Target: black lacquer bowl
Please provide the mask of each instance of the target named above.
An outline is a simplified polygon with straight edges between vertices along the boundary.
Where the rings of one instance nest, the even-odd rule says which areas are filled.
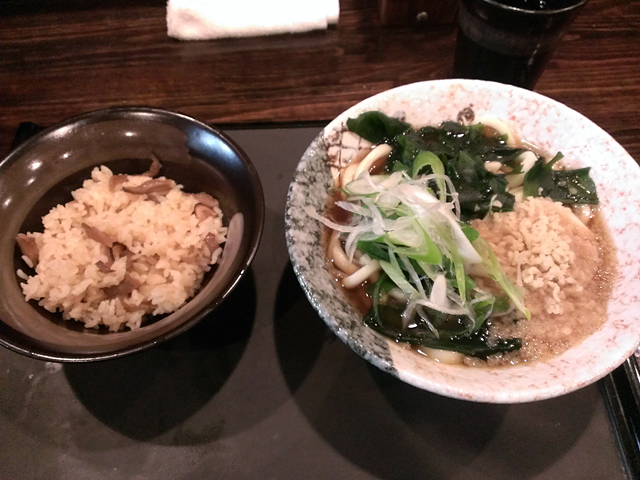
[[[258,247],[264,222],[264,201],[262,189],[256,170],[244,152],[220,131],[181,114],[150,108],[121,107],[92,112],[66,120],[41,132],[24,143],[0,161],[0,344],[20,353],[42,359],[58,361],[89,361],[113,358],[145,349],[180,334],[201,320],[226,298],[248,268]],[[175,313],[145,324],[137,330],[113,333],[100,329],[84,329],[82,323],[63,320],[61,315],[48,312],[32,301],[26,302],[20,288],[16,269],[28,270],[14,239],[19,232],[43,231],[41,219],[52,207],[72,200],[71,192],[80,187],[95,166],[106,165],[115,173],[140,174],[148,169],[151,151],[161,159],[163,175],[184,186],[186,192],[207,192],[219,200],[225,224],[229,229],[227,248],[219,265],[208,272],[198,293]]]

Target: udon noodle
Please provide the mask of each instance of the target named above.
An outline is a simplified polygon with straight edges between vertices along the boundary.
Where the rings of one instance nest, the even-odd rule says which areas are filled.
[[[567,170],[559,160],[561,155],[551,158],[521,139],[503,120],[484,119],[472,125],[446,124],[418,129],[376,112],[348,121],[351,130],[360,133],[363,122],[386,122],[389,126],[382,141],[359,150],[348,163],[336,172],[324,215],[308,212],[324,224],[325,251],[331,271],[368,326],[432,359],[471,366],[510,365],[543,360],[563,353],[597,330],[606,319],[606,306],[615,265],[615,252],[597,208],[597,197],[587,169]]]

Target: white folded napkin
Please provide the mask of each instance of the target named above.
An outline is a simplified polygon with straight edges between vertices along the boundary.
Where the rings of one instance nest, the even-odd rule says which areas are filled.
[[[202,40],[226,37],[258,36],[264,35],[301,32],[320,29],[326,29],[328,25],[337,23],[339,15],[339,0],[167,0],[167,31],[169,36],[182,40]]]

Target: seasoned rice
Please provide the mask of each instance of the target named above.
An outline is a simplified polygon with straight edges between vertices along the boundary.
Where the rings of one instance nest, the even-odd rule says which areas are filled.
[[[26,300],[35,300],[49,312],[61,311],[63,318],[84,322],[86,329],[105,325],[111,331],[139,328],[145,316],[169,313],[178,309],[197,292],[207,271],[217,262],[222,250],[219,246],[225,242],[226,230],[222,223],[222,213],[215,200],[212,209],[214,215],[199,219],[193,212],[200,199],[182,191],[182,186],[176,184],[165,194],[128,194],[123,188],[136,187],[148,181],[150,177],[129,175],[126,181],[110,188],[111,171],[105,165],[94,169],[81,188],[72,192],[74,201],[54,207],[43,219],[44,231],[26,234],[35,240],[39,256],[35,271],[21,286]],[[87,227],[96,229],[126,248],[126,254],[116,259],[109,248],[88,236]],[[115,295],[114,288],[130,281],[135,287],[132,291]]]

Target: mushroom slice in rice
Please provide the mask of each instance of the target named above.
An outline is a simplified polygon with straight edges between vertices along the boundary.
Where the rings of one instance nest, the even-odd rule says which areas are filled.
[[[214,198],[210,195],[206,193],[202,192],[201,193],[193,194],[193,196],[199,203],[204,205],[212,209],[217,207],[220,205],[219,204],[218,200]]]
[[[110,236],[96,228],[89,225],[83,222],[82,226],[88,237],[93,240],[109,248],[113,247],[114,241]]]
[[[139,280],[135,279],[128,274],[125,274],[123,281],[117,285],[109,287],[103,288],[103,292],[104,292],[108,299],[119,297],[123,297],[128,295],[134,290],[143,284]]]
[[[109,180],[109,190],[113,192],[117,189],[117,186],[122,184],[126,182],[128,179],[128,175],[123,175],[117,174],[119,175],[113,175]]]
[[[215,212],[210,208],[203,204],[199,203],[194,206],[194,213],[196,217],[199,221],[203,221],[207,218],[216,216]]]
[[[123,256],[127,258],[126,263],[126,267],[127,269],[131,267],[134,261],[134,253],[129,250],[123,243],[115,242],[111,250],[111,253],[114,260],[117,260]]]
[[[158,196],[154,193],[150,193],[146,195],[147,198],[156,204],[160,204],[161,202]]]
[[[126,299],[122,298],[121,297],[120,302],[125,310],[128,312],[144,311],[146,313],[151,313],[155,308],[152,303],[148,301],[144,301],[139,305],[133,305],[129,303]]]
[[[102,261],[99,261],[95,263],[101,273],[110,273],[112,272],[111,265]]]
[[[128,251],[127,247],[123,244],[118,242],[115,242],[111,250],[112,255],[114,259],[114,260],[118,260],[124,253]]]
[[[38,247],[34,238],[21,233],[17,235],[16,240],[21,250],[22,254],[26,256],[30,260],[34,266],[38,263],[39,257],[39,252]]]
[[[147,176],[152,178],[156,176],[160,172],[161,166],[161,164],[159,160],[156,155],[152,152],[150,156],[152,163],[148,171],[142,173],[143,176]]]
[[[112,273],[112,266],[114,262],[113,254],[112,253],[112,249],[107,247],[103,246],[104,255],[108,258],[107,262],[99,261],[95,263],[101,273]]]
[[[124,187],[123,190],[128,193],[135,194],[143,194],[156,193],[165,194],[174,188],[175,184],[172,180],[164,179],[165,180],[157,179],[152,179],[145,182],[138,186],[134,187]]]

